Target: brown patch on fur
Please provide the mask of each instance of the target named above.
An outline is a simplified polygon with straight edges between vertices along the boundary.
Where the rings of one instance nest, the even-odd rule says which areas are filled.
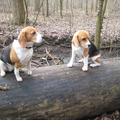
[[[18,40],[22,48],[25,48],[27,45],[27,40],[25,36],[25,32],[23,31],[22,31],[19,36]]]
[[[80,31],[76,32],[73,38],[72,42],[75,47],[78,47],[80,44],[80,46],[85,48],[87,43],[89,40],[89,34],[85,31],[81,30],[83,31]]]
[[[79,43],[77,35],[73,37],[75,38],[72,40],[73,45],[77,48],[79,45]]]
[[[89,52],[89,48],[85,48],[84,51],[84,57],[87,57]]]
[[[95,62],[100,63],[100,57],[98,57],[95,61]]]
[[[18,68],[20,67],[21,63],[15,63],[15,67]]]
[[[25,27],[20,34],[18,40],[22,48],[25,48],[27,46],[27,42],[35,42],[36,40],[37,34],[37,30],[35,28],[29,27]]]
[[[19,68],[21,64],[19,59],[12,45],[11,49],[10,56],[11,61],[14,63],[16,68]]]

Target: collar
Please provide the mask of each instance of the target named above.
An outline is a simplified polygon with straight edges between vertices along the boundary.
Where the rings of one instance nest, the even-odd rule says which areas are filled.
[[[30,49],[34,47],[26,47],[26,49]]]
[[[30,49],[34,47],[31,46],[30,47],[26,47],[26,49]],[[18,36],[19,37],[18,35],[17,39],[14,40],[18,40]]]

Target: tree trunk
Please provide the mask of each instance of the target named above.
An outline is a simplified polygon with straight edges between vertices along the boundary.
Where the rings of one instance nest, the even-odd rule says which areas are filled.
[[[84,1],[80,0],[80,7],[82,11],[83,9],[83,2]]]
[[[19,25],[24,23],[25,16],[25,12],[24,7],[23,0],[12,0],[12,7],[13,19],[13,23]]]
[[[95,0],[95,12],[97,12],[98,8],[98,0]]]
[[[86,15],[88,15],[88,0],[86,0]]]
[[[37,19],[40,12],[42,5],[43,7],[43,1],[45,0],[42,0],[38,10],[38,12],[36,16],[35,20],[33,24],[36,24]]]
[[[34,10],[37,11],[39,10],[40,2],[40,0],[35,0],[34,2],[35,6],[34,4]]]
[[[46,0],[46,17],[49,17],[49,4],[48,0]]]
[[[98,50],[100,50],[100,42],[101,32],[103,20],[102,17],[102,12],[103,4],[103,0],[99,0],[99,6],[96,20],[96,26],[95,39],[95,45]]]
[[[63,17],[62,11],[63,5],[63,0],[60,0],[60,15],[62,19]]]
[[[93,16],[93,8],[94,10],[93,0],[91,0],[91,16]]]
[[[94,68],[89,68],[89,72],[83,72],[81,69],[84,64],[74,64],[73,68],[67,68],[66,65],[52,66],[37,68],[33,70],[33,76],[27,76],[27,72],[20,74],[24,78],[23,82],[17,82],[13,73],[8,73],[4,78],[0,77],[0,86],[4,86],[6,83],[9,88],[9,91],[0,91],[0,119],[21,120],[31,120],[35,119],[44,120],[60,120],[58,119],[67,120],[76,120],[80,119],[84,117],[90,117],[96,115],[102,114],[102,113],[118,109],[120,109],[120,67],[118,67],[120,60],[108,60],[102,61],[101,66]]]
[[[71,16],[73,17],[74,16],[73,11],[73,0],[71,0]]]
[[[103,22],[103,18],[105,13],[107,2],[107,0],[99,0],[99,6],[97,16],[96,22],[96,26],[95,39],[95,45],[98,50],[100,50],[100,43],[101,31]]]
[[[103,18],[105,13],[107,4],[107,0],[104,0],[102,12],[102,18]]]

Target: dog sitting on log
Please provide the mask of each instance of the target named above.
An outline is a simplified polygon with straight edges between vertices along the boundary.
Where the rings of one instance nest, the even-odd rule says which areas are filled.
[[[90,38],[89,39],[89,35],[86,31],[80,30],[82,31],[77,31],[74,35],[72,41],[72,56],[70,61],[67,65],[67,67],[72,67],[74,60],[77,54],[80,58],[83,58],[77,62],[83,62],[84,64],[84,66],[82,68],[83,71],[88,71],[88,59],[91,58],[93,62],[93,63],[89,65],[92,67],[100,66],[101,65],[100,62],[100,58],[101,56],[99,52],[96,48],[94,44],[89,40]]]
[[[44,37],[43,35],[38,33],[36,29],[32,27],[25,27],[21,32],[18,37],[18,39],[13,41],[11,44],[4,48],[0,54],[0,63],[1,75],[3,78],[6,74],[6,71],[12,72],[10,71],[14,70],[15,78],[16,76],[17,81],[22,81],[22,79],[19,74],[19,68],[20,66],[25,64],[28,65],[28,75],[32,75],[31,65],[31,61],[33,52],[33,44],[34,42],[39,43],[41,43],[42,42]]]

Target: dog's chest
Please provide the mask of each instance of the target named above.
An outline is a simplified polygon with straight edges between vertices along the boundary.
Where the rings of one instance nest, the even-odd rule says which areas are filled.
[[[14,41],[13,44],[14,49],[19,59],[21,64],[27,64],[30,60],[32,57],[33,52],[33,48],[29,49],[25,48],[21,48],[21,47],[17,41]]]
[[[29,49],[23,50],[20,50],[22,51],[18,53],[17,51],[17,54],[21,64],[27,64],[28,62],[28,60],[29,62],[32,57],[33,52],[33,48]],[[23,53],[23,54],[22,55],[22,53]]]
[[[73,45],[72,44],[72,48],[75,53],[80,57],[82,58],[83,57],[84,49],[83,48],[78,46],[78,48],[77,48]]]

